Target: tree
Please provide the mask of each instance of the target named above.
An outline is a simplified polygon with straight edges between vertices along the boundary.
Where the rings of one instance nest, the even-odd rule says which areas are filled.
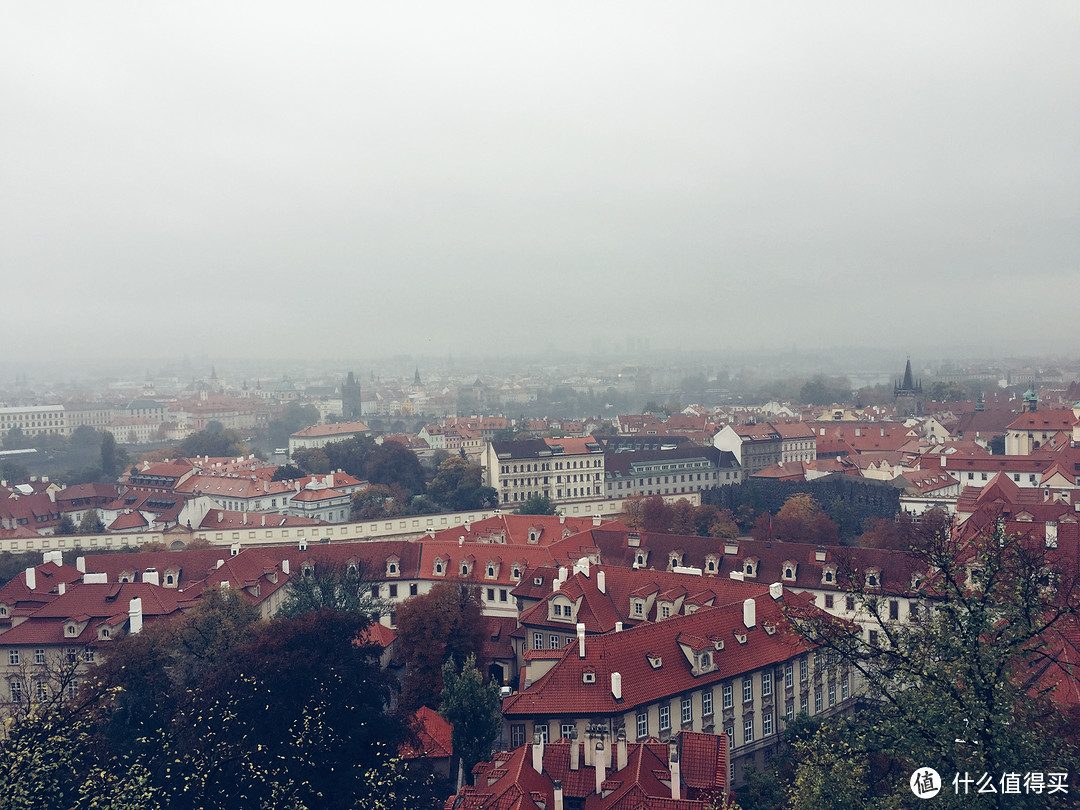
[[[470,654],[459,672],[452,656],[442,667],[443,689],[438,712],[452,724],[452,745],[455,756],[459,758],[467,780],[471,785],[473,767],[478,763],[484,761],[491,755],[493,746],[501,731],[502,719],[499,685],[493,682],[485,683],[482,675],[477,668],[475,656]]]
[[[293,480],[306,477],[306,473],[298,467],[291,464],[278,466],[271,478],[272,481]]]
[[[820,796],[844,797],[858,790],[874,791],[872,776],[886,767],[909,775],[915,767],[930,766],[943,773],[1001,774],[1031,771],[1034,763],[1056,763],[1054,770],[1075,770],[1078,753],[1068,717],[1053,705],[1053,695],[1060,682],[1074,690],[1080,683],[1059,656],[1075,635],[1080,604],[1075,562],[1068,552],[1045,548],[1045,543],[1007,534],[1002,525],[991,522],[987,532],[952,532],[948,525],[919,534],[913,552],[921,570],[917,593],[922,603],[913,620],[903,624],[890,617],[897,596],[885,592],[866,574],[840,558],[838,575],[873,634],[851,626],[792,614],[794,626],[830,660],[855,672],[867,686],[869,709],[860,722],[836,730],[847,761],[835,769],[824,762],[807,762],[798,775],[809,798],[795,807],[811,807]],[[1038,807],[1037,796],[1006,796],[987,796],[989,806]]]
[[[303,405],[297,402],[290,402],[279,417],[270,421],[269,426],[269,436],[272,447],[287,447],[290,435],[306,427],[318,424],[320,417],[318,409],[311,405]]]
[[[404,504],[395,498],[390,488],[382,485],[372,485],[364,489],[356,492],[352,495],[350,512],[352,520],[361,520],[378,519],[400,515],[404,510]]]
[[[26,435],[20,427],[12,427],[5,435],[2,443],[3,449],[10,450],[25,449],[33,446],[33,440],[30,436]]]
[[[71,515],[66,513],[62,515],[55,531],[56,535],[62,535],[66,536],[73,535],[77,532],[77,528]]]
[[[835,544],[840,541],[836,525],[823,511],[818,503],[810,494],[798,493],[789,497],[773,519],[773,535],[779,539],[790,542],[803,542],[821,544]]]
[[[126,459],[121,458],[121,452],[118,448],[113,434],[108,431],[104,431],[100,447],[101,469],[103,478],[109,481],[116,481],[121,471],[127,464]]]
[[[79,524],[78,529],[78,534],[99,534],[105,531],[105,526],[96,509],[89,509],[83,516]]]
[[[621,520],[629,529],[637,531],[643,527],[644,523],[644,496],[638,495],[633,495],[624,499],[622,507]]]
[[[442,689],[442,666],[448,659],[467,660],[471,655],[481,660],[486,630],[477,586],[452,581],[438,584],[426,594],[410,598],[398,605],[396,618],[399,644],[407,666],[401,696],[401,705],[407,711],[413,711],[424,705],[433,708],[438,707]]]
[[[553,515],[557,514],[555,505],[549,497],[544,495],[534,495],[514,510],[514,514],[525,515]]]
[[[87,449],[99,446],[102,439],[102,435],[92,427],[88,425],[81,425],[72,432],[69,438],[69,443],[72,448],[83,448]]]
[[[240,431],[233,429],[223,429],[221,422],[210,422],[206,428],[185,438],[180,444],[180,448],[186,456],[233,457],[244,456],[248,454],[248,447],[243,435]]]
[[[323,448],[297,448],[292,454],[292,459],[295,465],[301,469],[302,474],[325,474],[331,472],[331,463],[327,454]],[[351,476],[356,474],[345,469]]]
[[[681,498],[670,506],[670,520],[668,531],[675,534],[690,535],[695,534],[697,527],[695,519],[695,508],[686,498]]]
[[[464,511],[491,508],[497,505],[497,494],[494,489],[483,485],[483,472],[481,467],[459,457],[450,457],[439,464],[435,475],[427,485],[428,495],[448,511]]]
[[[385,601],[371,595],[371,582],[365,579],[360,565],[343,567],[328,559],[316,557],[310,571],[299,572],[290,579],[287,592],[278,611],[279,616],[294,618],[306,613],[325,609],[359,613],[372,621],[390,612],[390,606]]]
[[[425,474],[422,465],[414,452],[398,442],[385,442],[372,448],[365,465],[366,478],[372,483],[389,486],[397,484],[410,496],[423,493],[425,483]]]

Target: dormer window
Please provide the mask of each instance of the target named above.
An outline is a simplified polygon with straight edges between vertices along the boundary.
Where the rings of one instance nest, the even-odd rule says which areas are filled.
[[[651,667],[654,669],[660,669],[662,666],[662,658],[660,655],[653,653],[647,653],[647,658]]]
[[[747,633],[740,633],[736,631],[734,634],[739,644],[743,645],[747,643]]]
[[[635,565],[642,568],[645,564],[645,556],[640,553],[636,555],[636,560]]]
[[[583,683],[587,684],[591,684],[595,683],[596,678],[594,670],[587,669],[582,672],[582,679]]]
[[[434,564],[434,574],[437,576],[442,576],[444,573],[444,565],[442,560],[436,560]]]
[[[639,600],[634,600],[633,607],[634,615],[641,618],[644,614],[644,606],[643,602]]]
[[[717,569],[716,561],[715,557],[710,556],[706,558],[706,570],[710,573],[715,573]]]
[[[65,630],[67,635],[72,636],[77,635],[77,629],[76,625],[72,624],[67,624]]]
[[[824,566],[822,573],[822,583],[827,584],[834,584],[836,580],[836,570],[834,566]]]
[[[674,568],[681,565],[681,561],[679,557],[673,554],[669,559],[669,567],[673,569]]]
[[[747,558],[743,564],[743,572],[745,576],[755,577],[757,572],[758,562],[755,558]]]
[[[392,560],[387,562],[387,574],[390,576],[397,576],[399,572],[399,566],[397,561]],[[355,574],[355,567],[350,567],[350,573]]]
[[[102,628],[99,634],[101,638],[106,639],[110,637],[110,632],[109,628]]]
[[[512,568],[512,573],[511,575],[514,580],[520,579],[521,574],[520,569],[517,565]]]
[[[534,586],[542,586],[543,584],[543,577],[541,576],[535,576],[533,582],[534,582]]]
[[[797,565],[792,561],[785,561],[782,566],[782,578],[787,581],[794,581],[796,578]]]
[[[713,664],[713,655],[711,651],[705,651],[699,654],[699,669],[704,670],[712,669]]]
[[[7,616],[8,614],[8,610],[7,606],[3,605],[0,605],[0,616]]]
[[[880,569],[875,568],[871,568],[867,570],[866,579],[866,585],[869,587],[880,587],[881,575]]]
[[[464,577],[469,575],[469,567],[466,563],[462,563],[460,571],[460,575]]]

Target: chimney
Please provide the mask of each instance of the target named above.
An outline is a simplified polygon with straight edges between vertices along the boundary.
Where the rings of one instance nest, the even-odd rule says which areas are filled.
[[[153,568],[149,568],[143,571],[142,580],[143,582],[157,586],[161,585],[158,571]]]
[[[561,514],[559,516],[559,523],[561,524],[565,524],[565,515]]]
[[[463,522],[463,526],[466,532],[470,531],[471,522],[467,520]]]
[[[561,582],[565,582],[568,577],[568,570],[565,566],[559,567],[558,577]]]
[[[557,577],[552,581],[552,591],[557,592],[559,591],[562,583]]]
[[[25,578],[26,586],[30,591],[34,591],[36,588],[36,567],[27,567],[25,571]]]
[[[770,596],[775,600],[779,600],[783,594],[783,587],[782,583],[777,582],[770,584],[769,589]]]
[[[606,576],[604,570],[598,570],[596,580],[597,587],[600,593],[606,594]]]
[[[86,569],[85,556],[78,556],[76,560],[76,569],[81,573],[85,573]]]
[[[578,642],[579,658],[585,658],[585,627],[584,623],[579,623],[576,625]]]
[[[58,585],[58,594],[62,596],[66,593],[66,583],[60,582]]]
[[[240,542],[235,542],[231,544],[230,552],[230,556],[237,556],[240,551]]]
[[[617,766],[620,771],[628,766],[628,749],[625,729],[620,729],[618,734],[617,745]]]
[[[143,620],[142,603],[141,598],[136,597],[131,599],[129,605],[129,633],[133,635],[141,631],[143,624]]]
[[[577,771],[580,766],[580,745],[576,739],[572,739],[570,749],[570,771]]]
[[[563,789],[561,780],[554,780],[553,784],[554,794],[554,802],[553,800],[554,810],[564,810],[564,800]]]
[[[671,776],[671,796],[672,800],[680,800],[681,796],[681,772],[678,748],[675,743],[671,743],[669,749],[669,768]]]
[[[743,622],[746,628],[749,629],[756,626],[756,604],[753,598],[749,598],[743,601]]]
[[[614,700],[622,700],[622,692],[621,673],[617,672],[611,672],[611,689]]]
[[[946,465],[947,457],[943,454],[940,457],[940,467],[945,469]]]
[[[43,562],[45,563],[52,562],[58,566],[63,566],[62,552],[59,550],[51,550],[53,551],[48,551],[43,554]]]
[[[622,632],[623,628],[623,622],[621,621],[617,621],[614,628],[615,632]]]
[[[601,525],[602,519],[600,515],[592,515],[592,525],[595,527]]]
[[[602,795],[602,785],[606,778],[606,764],[604,748],[604,744],[601,740],[595,744],[594,763],[595,765],[596,793]]]
[[[215,569],[218,569],[224,565],[224,561],[223,559],[219,559],[216,564]]]
[[[534,740],[531,751],[532,757],[532,768],[538,773],[543,773],[543,762],[544,742]]]
[[[290,573],[290,560],[286,558],[281,561],[281,569],[284,574],[289,575]]]

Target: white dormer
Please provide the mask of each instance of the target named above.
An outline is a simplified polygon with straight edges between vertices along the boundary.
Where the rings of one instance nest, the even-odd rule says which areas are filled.
[[[877,567],[869,567],[866,572],[866,586],[872,588],[876,588],[881,586],[881,569]]]
[[[717,555],[713,554],[708,554],[705,559],[705,571],[708,573],[716,573],[719,569],[719,564]]]
[[[756,577],[758,572],[759,562],[758,558],[750,556],[743,559],[741,567],[742,573],[747,577]]]
[[[787,581],[795,581],[797,576],[797,563],[791,560],[785,560],[781,566],[782,580]]]
[[[486,563],[485,570],[485,577],[488,579],[498,579],[501,562],[497,560],[490,560]]]
[[[836,577],[836,566],[831,564],[823,565],[821,583],[824,585],[835,585],[837,580]]]
[[[576,603],[572,602],[567,596],[557,592],[559,594],[548,600],[549,614],[548,620],[566,622],[575,622],[576,618]]]
[[[445,576],[449,560],[446,556],[437,556],[433,562],[433,576]]]
[[[386,577],[395,577],[395,578],[400,576],[400,558],[396,555],[392,555],[386,559]]]

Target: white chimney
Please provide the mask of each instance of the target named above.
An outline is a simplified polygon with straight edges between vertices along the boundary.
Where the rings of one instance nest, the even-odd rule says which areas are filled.
[[[743,622],[746,628],[749,629],[756,626],[756,604],[753,598],[749,598],[743,601]]]
[[[941,469],[946,467],[947,458],[943,453],[940,457],[940,465]]]
[[[104,584],[108,582],[107,573],[103,572],[98,572],[96,573],[93,572],[89,573],[85,573],[82,578],[83,584]]]
[[[25,571],[25,577],[26,587],[31,591],[36,589],[36,567],[27,567]]]
[[[775,600],[781,599],[783,592],[783,586],[781,582],[778,582],[770,584],[769,589],[770,596]]]
[[[584,623],[579,623],[576,625],[577,633],[579,654],[579,658],[585,658],[585,627]]]
[[[290,574],[290,562],[287,558],[282,560],[281,565],[282,572],[287,575]]]
[[[744,581],[744,575],[742,571],[734,571],[729,572],[729,579],[737,581]]]
[[[463,526],[466,532],[470,531],[471,522],[467,520],[463,522]]]
[[[143,620],[142,603],[141,598],[136,597],[131,599],[129,603],[129,633],[133,635],[141,631],[143,624]]]
[[[43,565],[51,562],[61,567],[63,563],[62,556],[62,552],[59,550],[44,551],[43,558]]]
[[[66,593],[66,583],[60,582],[58,585],[58,594],[62,596]]]
[[[576,739],[571,739],[570,754],[570,771],[577,771],[580,766],[580,745]]]
[[[559,573],[558,577],[561,582],[565,582],[568,577],[568,569],[564,566],[559,568]]]
[[[622,700],[622,694],[621,673],[617,672],[611,672],[611,689],[614,700]]]
[[[615,632],[622,632],[623,628],[623,622],[621,621],[617,621],[614,628]]]
[[[142,579],[144,583],[153,584],[151,585],[160,586],[160,581],[158,570],[152,568],[148,568],[143,573]]]
[[[625,731],[621,729],[617,741],[617,764],[618,770],[626,769],[628,762],[628,749]]]
[[[86,573],[86,565],[85,556],[78,556],[76,560],[76,569],[81,573]]]
[[[554,780],[553,784],[554,796],[553,806],[554,804],[554,810],[564,810],[564,800],[563,789],[561,780]]]
[[[597,572],[596,581],[597,587],[600,593],[606,593],[606,576],[604,570],[598,570]]]
[[[681,797],[681,772],[678,749],[676,745],[672,743],[669,748],[669,768],[671,776],[671,799],[678,801]]]
[[[592,515],[592,522],[593,526],[600,526],[602,522],[602,519],[600,515]]]
[[[605,758],[604,745],[602,741],[598,741],[595,746],[594,761],[595,766],[596,794],[602,794],[602,785],[606,778],[606,763]]]
[[[224,561],[223,559],[219,559],[216,564],[215,569],[218,569],[224,565]]]
[[[824,562],[826,559],[826,549],[819,547],[815,549],[815,562]]]
[[[235,542],[231,544],[230,552],[230,556],[237,556],[240,551],[240,542]]]
[[[542,740],[533,742],[531,751],[532,757],[532,765],[534,770],[538,773],[543,773],[543,758],[544,744]]]

